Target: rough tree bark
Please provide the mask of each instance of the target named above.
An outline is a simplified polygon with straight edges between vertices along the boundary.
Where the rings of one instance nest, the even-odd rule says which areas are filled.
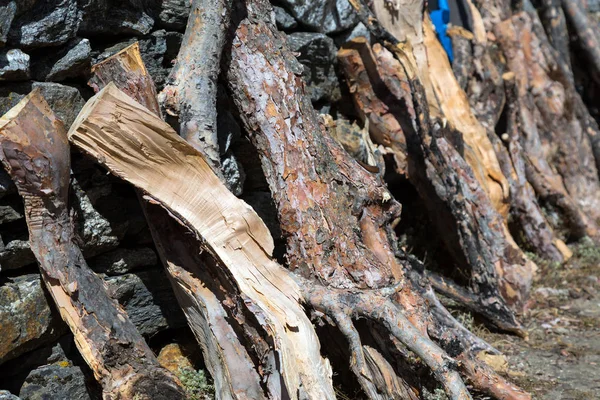
[[[227,304],[235,304],[240,302],[226,275],[219,272],[218,264],[209,254],[198,251],[202,246],[187,229],[162,208],[151,202],[144,200],[142,192],[138,191],[139,200],[146,216],[150,231],[179,303],[186,316],[187,322],[203,350],[204,361],[215,382],[215,391],[220,399],[261,399],[265,397],[258,372],[253,366],[250,354],[246,351],[237,336],[234,326],[228,322],[228,315],[220,299],[224,299]],[[92,77],[89,84],[97,92],[103,89],[108,83],[113,82],[118,88],[159,117],[159,107],[153,80],[147,72],[139,52],[139,47],[136,43],[92,67]],[[252,346],[264,346],[264,342],[256,336],[248,336]],[[237,313],[237,320],[244,321],[243,314]]]
[[[455,58],[453,68],[469,98],[469,102],[477,117],[486,128],[503,171],[510,185],[511,201],[512,231],[517,233],[520,240],[520,245],[536,253],[539,257],[559,262],[566,260],[572,255],[564,243],[552,229],[552,225],[548,222],[536,197],[535,192],[527,180],[525,155],[518,139],[518,125],[509,120],[513,115],[512,93],[509,89],[512,74],[504,74],[505,68],[498,49],[488,38],[480,12],[469,2],[472,20],[473,32],[467,36],[458,31],[452,36],[454,45],[458,45],[460,57]]]
[[[398,250],[391,223],[399,216],[399,204],[393,200],[381,180],[351,158],[318,124],[316,115],[305,93],[297,63],[269,19],[271,6],[264,0],[245,1],[245,9],[236,15],[237,21],[231,49],[227,78],[232,97],[239,110],[239,114],[261,158],[264,171],[277,207],[282,230],[287,242],[287,258],[291,269],[303,278],[304,300],[324,316],[332,319],[348,341],[351,352],[351,367],[369,398],[394,397],[388,388],[375,385],[373,376],[395,374],[382,364],[374,365],[365,363],[364,333],[356,328],[354,320],[364,318],[371,320],[383,338],[391,336],[423,359],[452,399],[470,397],[453,371],[452,359],[429,341],[427,330],[447,349],[449,343],[458,344],[457,357],[463,357],[461,372],[479,388],[502,398],[530,398],[525,394],[504,381],[491,384],[482,377],[496,375],[472,360],[467,340],[459,334],[458,324],[448,327],[427,305],[425,294],[432,294],[419,272],[420,263],[413,261],[416,268],[410,268],[409,258]],[[391,350],[389,344],[380,342],[374,351]]]
[[[176,378],[160,366],[152,352],[116,300],[111,298],[103,281],[88,268],[81,252],[75,242],[73,226],[67,205],[70,171],[70,152],[66,132],[62,123],[52,112],[38,90],[34,91],[0,119],[0,157],[5,167],[13,179],[24,201],[31,248],[39,263],[43,279],[61,315],[73,333],[77,347],[103,388],[103,398],[108,399],[131,399],[135,396],[147,399],[184,399],[184,394]]]
[[[192,233],[201,247],[188,249],[191,254],[208,253],[217,264],[211,276],[226,278],[219,281],[230,295],[241,300],[230,302],[227,298],[219,300],[228,314],[229,320],[243,345],[235,350],[248,352],[253,365],[237,365],[234,373],[246,373],[249,368],[259,374],[264,398],[334,398],[329,362],[321,357],[319,345],[314,329],[300,305],[302,294],[298,285],[282,267],[272,260],[273,241],[264,223],[248,205],[234,196],[221,182],[199,152],[178,136],[170,126],[111,84],[88,102],[69,131],[69,137],[72,142],[116,175],[128,181],[146,194],[144,198],[164,208],[175,219]],[[236,394],[243,398],[250,398],[254,393]],[[185,246],[185,242],[173,242],[173,246]],[[226,336],[218,336],[219,341],[230,339]]]
[[[515,76],[521,108],[521,119],[524,126],[522,134],[522,143],[527,154],[537,158],[544,166],[535,165],[540,170],[550,170],[559,175],[569,196],[575,200],[577,207],[588,216],[590,221],[580,234],[584,233],[597,239],[597,225],[600,220],[600,183],[587,131],[598,129],[591,125],[587,112],[574,88],[556,63],[549,45],[540,34],[542,34],[528,13],[522,12],[495,26],[494,32],[507,59],[507,64]]]
[[[412,103],[410,84],[401,71],[401,65],[394,59],[392,54],[377,44],[371,50],[364,39],[356,39],[338,53],[341,69],[348,78],[348,84],[358,109],[363,106],[366,99],[377,106],[370,108],[372,120],[376,110],[386,110],[387,123],[381,129],[383,136],[374,135],[376,142],[389,146],[395,152],[407,148],[405,133],[410,136],[412,127],[405,116],[412,110],[405,105]],[[436,213],[431,218],[437,221],[449,247],[455,258],[461,257],[454,249],[461,248],[455,244],[469,242],[456,237],[456,232],[466,236],[483,248],[489,248],[489,242],[501,245],[504,232],[502,223],[496,216],[496,223],[488,225],[479,230],[473,229],[483,213],[477,209],[492,209],[491,204],[479,200],[471,205],[467,203],[459,204],[460,195],[453,194],[457,199],[450,199],[451,194],[447,193],[447,202],[452,204],[455,210],[452,215],[462,216],[466,223],[454,225],[443,205],[432,203],[432,199],[439,195],[429,191],[427,178],[422,175],[423,168],[419,164],[420,155],[409,151],[405,156],[408,160],[409,177],[421,191],[422,197],[430,202],[430,210]],[[473,267],[472,277],[477,294],[487,300],[470,305],[496,324],[507,325],[503,318],[511,314],[504,305],[504,311],[499,314],[499,309],[493,310],[485,305],[485,301],[500,305],[504,303],[497,290],[499,284],[505,293],[518,293],[524,291],[517,282],[526,282],[530,277],[521,278],[516,276],[498,281],[494,269],[503,260],[495,261],[492,254],[482,251],[472,254],[465,264]],[[473,189],[469,187],[457,189],[451,189],[470,194],[474,198],[485,199],[485,194],[475,194]],[[510,261],[511,251],[497,247],[498,254],[505,254],[503,262]],[[445,179],[442,187],[435,190],[443,193],[451,188],[449,181]],[[487,222],[496,215],[493,211],[483,215]],[[454,172],[441,169],[440,173],[450,177]],[[472,212],[466,215],[459,210],[461,206]],[[500,264],[499,275],[508,269]],[[465,297],[452,297],[464,301]],[[467,222],[471,214],[473,219]]]
[[[472,46],[462,60],[455,60],[455,71],[466,70],[456,63],[463,63],[474,66],[467,75],[460,76],[466,87],[470,102],[478,117],[487,128],[490,136],[500,135],[505,145],[495,147],[500,160],[509,155],[514,173],[511,185],[512,192],[525,194],[525,199],[513,196],[512,212],[524,237],[523,244],[535,250],[541,257],[548,258],[554,253],[543,251],[554,246],[567,259],[570,255],[560,239],[567,240],[577,239],[586,236],[597,237],[597,226],[573,199],[565,187],[562,178],[552,165],[552,160],[546,160],[541,143],[539,129],[547,129],[536,126],[534,117],[537,112],[531,96],[523,96],[515,91],[515,77],[527,72],[523,67],[513,71],[506,62],[498,41],[493,33],[495,25],[511,16],[511,6],[505,1],[475,1],[475,6],[469,1],[473,18],[473,31]],[[595,131],[593,122],[577,96],[571,96],[590,129],[585,130],[591,139]],[[569,77],[569,67],[563,64],[554,64],[561,67],[562,85],[572,86],[573,77]],[[534,18],[534,24],[539,24],[535,35],[544,35],[541,23]],[[526,198],[531,196],[529,186],[533,188],[539,204]],[[554,59],[559,60],[560,56],[547,45],[546,54],[553,53]],[[545,212],[540,216],[540,205],[552,210],[550,214]],[[539,221],[539,227],[543,228],[541,233],[536,232],[534,221]],[[504,170],[511,170],[510,165],[506,161]],[[525,205],[529,214],[522,213]],[[511,52],[506,58],[516,57]],[[584,142],[582,152],[586,152]]]
[[[497,210],[502,209],[497,202],[495,207],[491,204],[490,191],[485,191],[485,182],[477,180],[479,165],[497,165],[497,159],[484,129],[471,113],[465,93],[459,87],[441,47],[425,20],[421,25],[411,21],[410,26],[392,25],[396,32],[407,38],[418,36],[406,33],[420,29],[418,46],[424,46],[426,59],[422,61],[415,60],[413,68],[421,84],[424,74],[432,88],[425,91],[426,96],[422,101],[428,113],[418,116],[423,135],[412,135],[413,145],[408,147],[410,165],[412,152],[414,173],[408,173],[426,205],[431,217],[456,264],[471,271],[471,284],[477,295],[485,302],[495,304],[494,313],[509,321],[511,315],[504,302],[520,309],[527,297],[536,265],[527,259],[512,238],[504,220]],[[380,51],[378,55],[379,64],[383,66],[379,79],[387,91],[391,91],[396,98],[406,104],[411,104],[410,92],[403,89],[410,86],[412,78],[403,77],[402,68],[390,54]],[[381,26],[362,2],[352,1],[363,21],[378,39],[385,42],[396,52],[398,40]],[[416,129],[409,121],[400,124],[410,131],[403,133],[408,137]],[[445,111],[451,110],[454,101],[458,110],[449,112],[450,120],[442,119]],[[469,151],[479,145],[479,156],[468,157]],[[407,52],[412,56],[413,43],[407,42]],[[461,132],[468,132],[471,139],[469,144]],[[447,83],[454,91],[448,91],[442,78],[446,78]],[[395,118],[406,119],[406,115],[401,113]],[[429,135],[439,138],[440,146]],[[487,177],[491,177],[493,169],[488,169]],[[417,2],[411,2],[410,7],[417,7]],[[431,106],[437,100],[440,107]],[[502,183],[506,181],[501,171]],[[436,74],[431,70],[434,63]],[[429,121],[420,121],[425,116]],[[487,223],[479,223],[480,219]]]
[[[193,0],[192,6],[181,48],[176,63],[169,76],[169,82],[160,94],[159,101],[169,115],[177,116],[179,121],[179,134],[206,156],[216,173],[220,174],[220,156],[217,135],[217,122],[216,101],[218,72],[227,29],[230,20],[231,0]]]

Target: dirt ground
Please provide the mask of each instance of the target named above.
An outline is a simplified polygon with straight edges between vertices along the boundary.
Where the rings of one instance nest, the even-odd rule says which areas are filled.
[[[535,399],[591,400],[600,398],[600,249],[587,244],[575,247],[575,256],[564,265],[550,265],[542,263],[540,277],[534,285],[532,297],[525,312],[520,319],[524,324],[528,333],[527,339],[506,335],[492,333],[478,326],[473,327],[483,337],[506,356],[508,364],[496,369],[504,370],[503,374],[530,392]]]

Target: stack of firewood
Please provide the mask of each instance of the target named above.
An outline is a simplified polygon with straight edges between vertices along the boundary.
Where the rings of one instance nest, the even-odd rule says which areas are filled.
[[[530,399],[529,395],[500,376],[476,356],[481,352],[499,353],[455,320],[436,296],[442,294],[482,317],[493,328],[524,335],[518,316],[526,302],[536,269],[523,247],[556,262],[571,257],[566,242],[588,237],[600,243],[600,181],[598,176],[600,129],[577,91],[568,48],[561,47],[559,25],[539,18],[529,2],[467,0],[473,26],[448,29],[457,56],[451,64],[420,1],[374,1],[371,10],[359,0],[349,0],[375,42],[359,37],[347,42],[337,55],[362,131],[357,137],[361,151],[352,151],[351,131],[330,116],[318,116],[307,94],[296,60],[272,22],[271,5],[265,0],[194,0],[179,56],[165,88],[158,94],[135,44],[93,67],[90,86],[96,91],[69,129],[56,117],[38,89],[32,92],[0,119],[0,157],[24,201],[31,246],[45,283],[80,352],[109,399],[174,399],[186,396],[177,378],[160,366],[147,344],[97,275],[89,269],[76,242],[68,202],[71,146],[135,188],[165,270],[215,383],[218,399],[336,398],[331,375],[348,373],[368,399],[418,398],[423,386],[414,372],[425,366],[451,399],[470,399],[468,387],[500,399]],[[275,259],[273,237],[257,213],[228,189],[222,176],[217,135],[217,78],[226,82],[238,116],[257,151],[278,212],[280,227],[288,248],[284,265]],[[457,271],[426,271],[422,263],[399,245],[395,230],[403,209],[389,191],[384,177],[396,173],[415,187]],[[597,74],[600,47],[577,2],[565,1],[565,9]],[[165,114],[177,117],[179,133],[163,120]]]

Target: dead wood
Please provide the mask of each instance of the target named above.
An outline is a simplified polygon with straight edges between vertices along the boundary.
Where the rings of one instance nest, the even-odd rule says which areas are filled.
[[[481,296],[488,296],[491,302],[498,304],[499,308],[487,314],[498,325],[509,326],[508,320],[514,320],[497,290],[501,287],[505,296],[526,298],[528,287],[532,278],[511,265],[526,264],[525,258],[517,259],[507,248],[512,248],[517,246],[506,241],[506,228],[489,203],[481,202],[485,197],[485,193],[471,194],[479,197],[479,201],[469,204],[467,199],[464,204],[459,203],[463,196],[448,191],[452,182],[464,182],[464,178],[442,179],[444,183],[432,188],[428,181],[433,175],[423,177],[424,166],[418,166],[423,161],[420,147],[413,147],[407,156],[409,163],[409,177],[419,190],[431,213],[431,218],[436,224],[450,252],[461,265],[470,267],[474,289]],[[359,39],[345,49],[341,50],[338,56],[342,69],[348,78],[348,82],[354,97],[365,96],[385,107],[385,104],[395,104],[394,110],[390,108],[390,116],[398,126],[404,126],[404,135],[414,135],[415,114],[412,107],[411,84],[404,74],[401,66],[388,51],[375,44],[372,53],[367,44]],[[365,87],[360,92],[352,89],[357,76],[368,73],[371,82],[379,82],[379,88],[369,91]],[[458,171],[438,163],[438,174],[450,176]],[[497,221],[480,229],[477,223],[483,212],[487,221]],[[459,193],[472,193],[477,189],[467,185],[462,189],[455,188]],[[490,249],[486,243],[505,243],[505,248],[498,247]],[[438,192],[447,197],[441,200],[445,205],[435,203],[432,199],[440,196]],[[380,92],[394,100],[385,103],[377,98],[382,96]],[[504,308],[502,317],[492,316]],[[479,247],[488,249],[480,251],[469,250],[469,246],[473,249]],[[463,223],[454,222],[455,217],[462,217]],[[386,135],[391,138],[399,137],[390,132]],[[461,162],[456,158],[457,154],[454,158],[455,164]],[[506,277],[507,272],[516,275]],[[461,212],[469,209],[469,213]],[[413,117],[406,117],[407,113]],[[420,153],[413,153],[416,149]]]
[[[560,2],[570,24],[578,37],[578,45],[585,54],[585,58],[589,63],[591,75],[598,84],[600,84],[600,40],[598,37],[598,27],[596,23],[590,20],[584,6],[580,0],[563,0]],[[561,50],[554,45],[554,40],[549,42],[560,51]]]
[[[283,234],[287,241],[287,258],[291,269],[304,278],[300,280],[306,302],[328,319],[332,319],[348,341],[351,352],[351,367],[369,398],[394,398],[389,386],[379,387],[374,385],[373,375],[399,374],[384,363],[375,366],[366,364],[365,351],[377,351],[384,355],[381,349],[365,349],[361,332],[355,327],[355,319],[366,318],[374,322],[383,337],[390,337],[423,357],[452,399],[470,397],[452,371],[456,368],[451,358],[430,341],[425,331],[446,333],[445,338],[435,337],[446,349],[450,342],[460,344],[458,352],[470,357],[468,347],[454,327],[446,327],[431,314],[423,295],[427,288],[416,269],[408,262],[397,248],[395,235],[391,227],[399,214],[399,204],[392,198],[379,177],[357,164],[319,125],[317,117],[304,90],[296,62],[279,33],[266,16],[270,15],[270,5],[264,0],[247,1],[243,15],[237,15],[227,77],[231,93],[242,120],[262,160],[263,169],[277,207]],[[375,311],[372,304],[380,307]]]
[[[154,241],[181,308],[186,316],[187,322],[202,348],[205,363],[215,382],[215,390],[220,399],[261,399],[266,397],[261,386],[260,377],[252,362],[251,356],[244,348],[237,336],[234,325],[227,321],[229,317],[220,299],[229,304],[235,304],[240,301],[235,297],[239,295],[233,288],[226,275],[221,272],[216,276],[210,274],[219,272],[218,263],[207,253],[201,254],[199,250],[202,246],[184,225],[162,208],[150,201],[144,201],[143,192],[138,190],[138,196]],[[112,81],[118,88],[159,117],[159,108],[154,83],[147,72],[139,52],[137,42],[92,68],[93,75],[89,83],[97,93]],[[247,335],[251,343],[250,347],[266,347],[264,341],[256,335]],[[245,321],[244,316],[238,312],[236,316],[239,321]]]
[[[217,137],[217,79],[219,74],[221,55],[230,18],[231,0],[193,0],[184,37],[175,65],[170,73],[167,86],[161,92],[159,98],[161,104],[168,114],[178,118],[180,135],[200,151],[207,159],[215,172],[219,175],[221,162]]]
[[[151,76],[147,72],[141,57],[139,49],[139,45],[137,42],[127,47],[103,61],[93,66],[91,70],[92,74],[88,84],[96,93],[112,81],[115,85],[160,117],[161,113],[157,100],[156,88]]]
[[[600,183],[590,141],[590,130],[597,136],[597,126],[593,125],[588,113],[566,74],[560,68],[540,26],[524,11],[495,26],[494,32],[506,57],[508,69],[515,74],[520,109],[521,143],[531,162],[527,174],[539,197],[545,198],[543,190],[549,186],[560,196],[547,196],[547,202],[552,202],[568,216],[567,221],[573,228],[573,233],[580,237],[584,235],[598,238],[597,225],[600,220]],[[556,202],[560,200],[568,204],[571,197],[575,203],[567,208]],[[536,179],[544,181],[545,185],[536,183]]]
[[[11,176],[24,200],[31,248],[38,261],[43,279],[61,315],[72,331],[77,347],[103,388],[103,398],[108,399],[130,399],[137,397],[148,399],[183,399],[184,395],[177,379],[160,366],[152,352],[118,303],[109,296],[105,283],[88,268],[79,248],[75,243],[73,226],[67,205],[70,170],[70,155],[66,132],[61,121],[54,115],[37,89],[0,119],[0,158]]]
[[[316,398],[334,398],[329,363],[320,356],[319,342],[312,326],[301,307],[302,291],[286,270],[272,260],[273,241],[265,225],[250,207],[227,190],[199,152],[185,142],[164,122],[112,85],[109,85],[87,103],[69,132],[69,140],[116,175],[126,180],[145,193],[145,198],[161,206],[193,233],[196,241],[203,244],[197,252],[207,252],[218,264],[218,271],[228,278],[231,286],[224,289],[229,293],[236,293],[241,301],[230,303],[224,299],[220,299],[241,342],[245,343],[255,369],[259,374],[265,397]],[[256,340],[264,344],[259,347],[250,346]],[[218,340],[230,340],[220,336]]]
[[[526,168],[527,163],[526,156],[518,139],[518,125],[514,123],[513,115],[516,110],[512,101],[514,95],[510,92],[511,74],[504,74],[505,66],[499,50],[495,44],[489,40],[484,27],[484,23],[478,9],[469,2],[473,24],[473,31],[470,35],[453,33],[453,43],[466,42],[463,46],[464,51],[458,54],[463,58],[455,58],[453,68],[459,75],[469,99],[469,103],[475,114],[485,128],[493,146],[502,170],[509,183],[511,196],[510,209],[512,231],[517,233],[521,245],[536,253],[539,257],[559,262],[569,258],[570,253],[562,240],[556,235],[542,210],[535,193],[527,179]]]

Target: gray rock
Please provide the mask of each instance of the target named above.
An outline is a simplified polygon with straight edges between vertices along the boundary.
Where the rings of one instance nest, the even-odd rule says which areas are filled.
[[[1,198],[8,194],[15,193],[16,191],[16,187],[14,183],[8,174],[4,169],[0,168],[0,198]],[[2,108],[2,99],[0,96],[0,108]],[[0,112],[0,114],[4,115],[4,112]]]
[[[11,359],[52,341],[59,337],[67,329],[60,319],[50,307],[46,296],[42,288],[39,274],[33,274],[11,279],[0,287],[0,338],[0,364],[7,360]]]
[[[29,79],[30,74],[29,70],[30,64],[30,56],[19,49],[12,49],[0,54],[0,81],[16,81]]]
[[[170,29],[177,29],[175,30],[185,29],[191,6],[191,2],[186,0],[160,0],[159,13],[158,12],[157,23],[161,26]]]
[[[21,198],[17,196],[8,196],[10,197],[5,197],[0,200],[0,224],[4,224],[19,220],[24,217],[23,210],[23,206]]]
[[[334,37],[335,44],[340,47],[351,40],[358,37],[366,37],[369,42],[371,41],[371,36],[369,30],[360,21],[352,30],[345,32],[339,34]]]
[[[18,396],[14,395],[8,391],[6,390],[0,390],[0,400],[21,400]]]
[[[104,273],[108,275],[118,275],[126,273],[142,267],[154,266],[159,262],[155,252],[151,248],[136,248],[132,249],[120,248],[97,256],[89,260],[89,265],[96,273]]]
[[[79,2],[82,18],[78,33],[85,37],[90,36],[107,35],[111,36],[122,35],[145,35],[150,32],[154,24],[154,19],[144,11],[144,2],[140,1],[104,0],[84,0]]]
[[[66,326],[50,305],[51,300],[44,292],[39,274],[31,274],[12,279],[0,286],[0,348],[0,364],[46,344],[51,343],[66,332]],[[186,325],[185,318],[177,302],[168,279],[162,269],[158,269],[107,278],[109,293],[122,305],[137,328],[144,335],[153,335],[166,328],[179,328]]]
[[[77,202],[74,207],[77,211],[79,217],[76,222],[76,228],[84,244],[83,251],[86,256],[93,256],[117,247],[123,234],[123,227],[118,227],[119,232],[115,232],[110,221],[95,209],[89,196],[80,186],[77,179],[73,178],[71,186]]]
[[[140,49],[143,60],[150,74],[155,82],[158,91],[162,90],[165,84],[172,66],[172,62],[176,57],[180,47],[183,35],[177,32],[167,32],[164,30],[159,30],[154,32],[147,38],[140,41]]]
[[[34,62],[32,69],[34,79],[41,81],[52,81],[57,82],[73,77],[84,76],[88,73],[90,69],[91,49],[89,40],[79,38],[73,40],[63,49],[57,53],[49,55]]]
[[[107,278],[107,282],[113,298],[117,299],[124,308],[132,322],[136,325],[139,332],[144,335],[153,335],[167,328],[178,328],[186,325],[186,320],[178,304],[169,281],[163,269],[158,269]]]
[[[307,90],[313,102],[328,100],[332,101],[339,96],[339,85],[335,71],[336,54],[337,50],[333,40],[324,34],[318,33],[298,32],[287,35],[287,42],[291,50],[298,53],[297,59],[304,65],[303,77],[307,85]]]
[[[86,378],[81,368],[70,364],[65,360],[55,364],[45,365],[39,367],[30,372],[25,381],[18,395],[24,400],[64,399],[91,400],[92,398],[88,392],[86,385]]]
[[[3,115],[18,103],[25,95],[31,91],[31,84],[27,83],[19,82],[21,83],[16,83],[0,85],[0,115]]]
[[[296,28],[298,24],[294,17],[289,14],[284,8],[278,6],[274,6],[273,9],[275,13],[275,18],[278,29],[283,30],[290,30]]]
[[[35,263],[36,260],[30,248],[29,240],[16,239],[4,244],[2,251],[0,251],[0,271],[15,269]]]
[[[0,88],[0,114],[2,115],[8,111],[18,103],[23,97],[34,89],[39,88],[51,108],[64,123],[67,129],[68,129],[85,103],[84,99],[77,88],[56,83],[34,82],[33,84],[29,83],[24,83],[4,86]],[[0,174],[0,198],[3,192],[2,187],[13,192],[14,185],[6,173]]]
[[[44,82],[33,82],[33,88],[39,88],[42,94],[56,115],[64,122],[66,129],[68,129],[71,125],[84,105],[85,101],[79,91],[79,90],[73,87],[56,83]]]
[[[36,1],[30,9],[24,13],[20,4],[19,11],[21,15],[14,20],[10,29],[8,41],[13,46],[23,48],[32,48],[62,45],[75,36],[79,25],[79,14],[77,8],[77,1],[71,0],[48,0],[44,1]]]
[[[358,22],[358,18],[353,8],[347,0],[324,0],[318,1],[296,0],[280,0],[281,5],[288,10],[297,21],[313,30],[323,33],[334,33],[350,29]]]
[[[225,179],[226,184],[229,189],[234,195],[239,196],[242,194],[246,175],[241,164],[238,161],[233,153],[228,153],[222,157],[221,162],[222,172]]]
[[[17,9],[16,3],[13,1],[8,2],[4,2],[0,4],[0,47],[2,47],[6,44],[11,24],[16,13]]]

